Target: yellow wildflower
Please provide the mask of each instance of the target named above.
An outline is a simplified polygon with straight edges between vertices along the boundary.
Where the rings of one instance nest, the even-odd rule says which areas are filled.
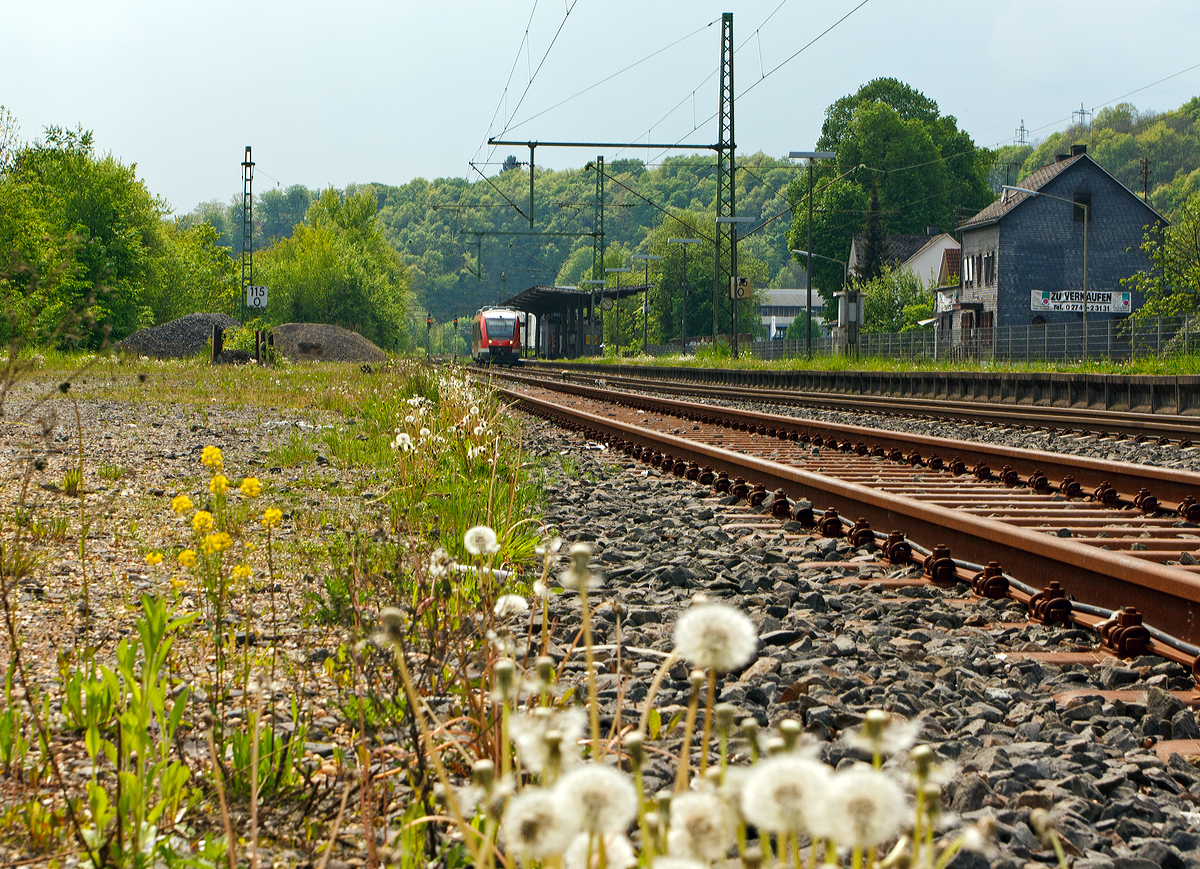
[[[227,549],[232,545],[232,541],[229,535],[224,532],[218,532],[205,536],[202,542],[202,551],[207,555],[221,552]]]
[[[240,486],[240,490],[243,495],[250,498],[258,497],[261,492],[261,483],[256,477],[245,477]]]
[[[178,514],[181,515],[193,509],[193,504],[187,495],[178,495],[171,501],[171,509]]]
[[[212,446],[207,446],[203,448],[201,460],[204,465],[214,471],[219,471],[223,466],[223,459],[221,451],[218,447]]]
[[[212,530],[214,526],[214,522],[212,514],[207,511],[199,511],[193,515],[192,523],[193,529],[198,533],[206,533]]]
[[[186,583],[184,579],[176,577],[172,577],[170,581],[172,588],[177,591],[185,585]]]
[[[217,474],[210,480],[209,489],[212,494],[217,495],[225,494],[229,488],[229,480],[223,474]]]
[[[272,507],[267,509],[263,515],[263,524],[268,527],[273,527],[279,525],[282,519],[282,512],[276,508]]]
[[[246,542],[243,547],[247,553],[251,553],[256,551],[257,547],[254,543]]]
[[[234,567],[232,571],[232,578],[239,580],[244,580],[249,578],[252,573],[251,568],[244,564],[241,564]]]
[[[146,557],[146,563],[153,566],[159,565],[163,560],[162,552],[151,552]]]
[[[196,552],[191,549],[185,549],[179,553],[178,558],[179,563],[184,567],[191,568],[195,566],[197,562]]]

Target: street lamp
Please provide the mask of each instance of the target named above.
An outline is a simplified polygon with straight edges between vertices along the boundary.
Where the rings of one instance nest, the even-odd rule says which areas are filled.
[[[1034,197],[1042,196],[1064,202],[1083,209],[1083,271],[1082,278],[1084,299],[1082,311],[1083,323],[1083,357],[1086,362],[1089,355],[1089,343],[1087,313],[1088,297],[1088,224],[1090,220],[1090,204],[1020,187],[1008,185],[1002,185],[1002,189],[1026,194]]]
[[[738,274],[737,249],[738,233],[738,224],[755,222],[755,218],[749,217],[716,217],[716,224],[731,224],[731,277],[736,278]],[[734,295],[732,281],[730,290],[731,306],[731,332],[732,354],[735,359],[738,355],[737,310],[737,300]],[[714,286],[714,315],[713,346],[715,351],[717,334],[717,324],[716,320],[718,305],[717,295],[722,289],[718,286]]]
[[[591,319],[591,330],[593,339],[593,343],[597,353],[599,352],[599,344],[596,340],[597,324],[599,319],[595,299],[595,286],[605,286],[606,280],[593,279],[581,281],[581,284],[592,288],[589,292],[590,311]]]
[[[686,349],[686,302],[689,292],[687,265],[687,255],[688,245],[702,244],[702,239],[692,238],[668,238],[668,243],[683,245],[684,264],[683,275],[680,285],[682,291],[681,314],[681,328],[680,333],[681,349]]]
[[[648,325],[649,278],[649,265],[651,261],[660,261],[662,256],[646,254],[633,254],[630,259],[645,261],[645,267],[646,271],[645,280],[646,287],[643,302],[643,355],[647,355],[648,347],[647,337]]]
[[[614,308],[616,315],[616,352],[619,359],[620,354],[621,321],[620,312],[620,274],[625,273],[631,273],[633,267],[625,267],[621,268],[613,267],[604,269],[606,274],[613,273],[617,274],[616,298]]]
[[[824,151],[793,151],[789,153],[789,158],[800,158],[806,161],[808,168],[808,234],[807,247],[811,252],[812,246],[813,198],[813,164],[815,159],[836,159],[836,152]],[[811,255],[807,263],[806,275],[807,295],[807,304],[810,315],[808,323],[806,338],[806,356],[811,359],[811,344],[812,340],[811,319],[812,286],[811,275]]]

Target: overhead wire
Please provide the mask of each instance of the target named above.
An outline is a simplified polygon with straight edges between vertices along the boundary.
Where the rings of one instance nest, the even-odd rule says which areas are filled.
[[[599,86],[646,62],[709,28],[721,19],[715,19],[706,24],[617,71],[609,75],[568,97],[506,128],[500,135],[506,134],[543,115],[585,94]]]
[[[525,28],[523,37],[519,45],[505,85],[489,123],[483,140],[475,152],[476,156],[486,145],[488,136],[498,115],[505,106],[508,92],[521,52],[529,38],[529,31],[539,0],[534,0],[529,18]]]

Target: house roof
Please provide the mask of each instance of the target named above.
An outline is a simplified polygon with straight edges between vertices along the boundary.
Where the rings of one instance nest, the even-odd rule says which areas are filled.
[[[950,278],[959,276],[961,271],[961,248],[957,247],[953,248],[947,249],[943,252],[942,274],[938,277],[943,281]]]
[[[1123,189],[1136,199],[1138,197],[1084,152],[1042,167],[1036,170],[1020,182],[1019,186],[1034,191],[1039,191],[1052,180],[1081,161],[1085,160],[1109,177]],[[1005,190],[1003,195],[974,216],[959,224],[959,230],[966,230],[992,224],[1002,219],[1028,199],[1032,198],[1030,194],[1017,191]],[[1146,204],[1146,208],[1165,224],[1169,223],[1156,210]]]
[[[939,236],[924,234],[888,234],[886,239],[890,254],[885,259],[887,265],[894,267],[907,261],[927,244]],[[849,265],[850,271],[856,271],[861,267],[864,238],[862,234],[855,234],[853,238],[851,249],[852,253],[852,261]]]
[[[762,291],[765,297],[762,306],[774,306],[805,307],[807,300],[807,288],[781,288],[779,289],[767,289]],[[813,311],[824,307],[824,301],[816,287],[813,287]]]

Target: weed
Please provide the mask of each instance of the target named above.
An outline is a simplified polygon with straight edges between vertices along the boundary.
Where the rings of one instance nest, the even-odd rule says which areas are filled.
[[[129,473],[128,469],[122,466],[102,463],[97,468],[97,473],[100,478],[110,481],[116,481],[121,479]]]
[[[273,466],[286,467],[294,467],[315,461],[316,457],[316,452],[298,430],[293,430],[290,435],[288,441],[272,450],[267,457],[268,463]]]
[[[61,486],[62,491],[69,497],[78,497],[82,484],[82,471],[77,468],[70,468],[65,472]]]

